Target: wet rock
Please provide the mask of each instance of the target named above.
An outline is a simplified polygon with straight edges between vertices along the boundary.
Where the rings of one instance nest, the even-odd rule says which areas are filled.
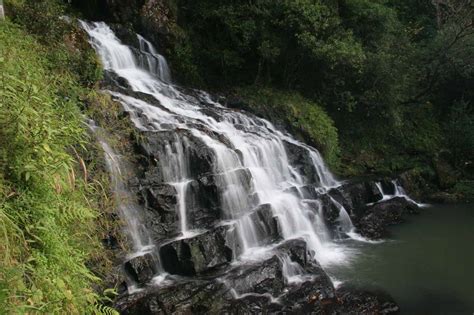
[[[355,225],[357,228],[359,233],[369,238],[376,239],[386,236],[387,232],[387,226],[403,222],[407,214],[413,214],[418,212],[418,206],[412,202],[402,197],[396,197],[367,207],[366,208],[363,215],[355,221]]]
[[[250,219],[254,224],[261,241],[262,241],[262,245],[271,243],[277,241],[282,238],[280,234],[279,235],[279,230],[277,218],[273,216],[273,212],[270,204],[263,204],[258,207],[253,213],[249,215]]]
[[[277,251],[281,253],[287,254],[291,260],[296,262],[303,267],[307,266],[307,264],[311,262],[315,262],[311,257],[307,249],[307,246],[304,240],[300,239],[294,239],[285,242],[281,245],[277,247]]]
[[[315,168],[309,152],[306,148],[289,142],[287,141],[283,141],[287,154],[289,163],[296,168],[297,171],[305,177],[307,182],[311,183],[320,184],[320,179]]]
[[[222,217],[222,210],[221,208],[219,187],[212,176],[202,176],[199,180],[190,182],[188,185],[189,194],[188,192],[187,205],[188,223],[191,228],[207,228],[218,222]]]
[[[330,190],[328,193],[347,210],[351,217],[356,217],[361,215],[360,211],[363,211],[367,204],[377,202],[383,198],[382,194],[377,187],[373,181],[369,181],[367,182],[347,183],[337,188]]]
[[[109,26],[120,40],[124,44],[132,47],[139,48],[139,42],[136,33],[122,24],[114,23],[108,23]]]
[[[300,196],[304,199],[318,199],[320,195],[317,191],[318,187],[314,185],[303,185],[305,186],[297,187],[293,186],[289,188],[285,189],[285,193],[290,193],[296,196]]]
[[[382,179],[380,182],[383,192],[386,195],[395,195],[396,189],[395,185],[391,179]]]
[[[339,302],[339,304],[336,309],[338,314],[349,314],[353,315],[364,314],[398,314],[400,310],[399,306],[396,303],[389,295],[381,291],[375,291],[373,292],[345,286],[343,286],[336,291]]]
[[[192,280],[194,281],[185,281],[177,282],[170,286],[162,287],[151,287],[132,295],[122,295],[116,302],[114,306],[121,314],[128,315],[139,314],[143,315],[152,314],[190,314],[194,313],[201,314],[205,314],[209,313],[216,314],[222,307],[226,298],[231,299],[228,289],[223,284],[212,281]]]
[[[232,261],[232,249],[226,243],[226,238],[227,228],[223,226],[190,238],[173,241],[161,247],[160,250],[161,261],[164,269],[169,273],[174,274],[190,276],[204,273],[217,267]]]
[[[179,220],[177,208],[178,207],[177,194],[175,187],[165,184],[154,184],[147,187],[141,187],[140,194],[141,198],[139,200],[146,210],[144,213],[145,218],[144,222],[147,228],[153,237],[153,238],[158,240],[171,234],[176,233]]]
[[[274,296],[280,295],[283,291],[285,287],[285,280],[283,276],[281,262],[276,255],[255,265],[243,266],[228,273],[225,279],[226,284],[233,289],[239,294],[253,293],[260,294],[268,293]]]
[[[329,195],[325,194],[324,194],[319,197],[319,198],[321,210],[323,214],[323,216],[327,226],[332,229],[334,229],[337,227],[340,214],[340,209]]]
[[[145,199],[145,203],[146,207],[153,210],[158,212],[162,218],[162,222],[173,222],[177,219],[176,214],[176,208],[178,205],[176,188],[174,186],[166,184],[159,185],[155,185],[144,189]]]
[[[135,257],[127,261],[124,265],[125,272],[132,278],[135,282],[143,285],[150,281],[157,272],[156,263],[152,254],[151,253],[147,253],[141,256]]]
[[[209,147],[199,138],[193,135],[189,130],[180,129],[170,131],[148,132],[143,132],[143,139],[140,143],[141,151],[150,158],[155,159],[160,163],[160,153],[166,152],[166,147],[173,147],[176,142],[181,140],[186,142],[184,148],[187,160],[193,163],[192,167],[190,167],[191,177],[193,178],[197,178],[204,174],[211,173],[215,162],[215,155],[213,150]]]
[[[101,88],[108,89],[117,89],[117,87],[124,90],[131,89],[131,88],[127,80],[114,72],[108,70],[104,70],[104,78],[102,82],[101,83]]]
[[[120,248],[117,237],[112,233],[110,231],[106,236],[106,237],[102,239],[102,243],[104,247],[110,250],[116,250]]]
[[[288,293],[281,299],[283,306],[280,310],[281,313],[292,314],[331,314],[337,304],[337,302],[334,289],[329,279],[325,277],[320,278],[316,277],[313,281],[306,281],[298,285],[292,286],[288,289]]]
[[[149,287],[133,295],[121,295],[114,306],[122,314],[268,314],[392,314],[397,311],[398,307],[389,296],[381,292],[368,292],[344,287],[336,291],[329,278],[321,268],[313,272],[311,277],[301,283],[286,284],[283,276],[281,259],[276,254],[256,264],[241,265],[224,273],[224,278],[212,280],[201,280],[197,279],[178,281],[168,286],[160,287]],[[308,254],[303,240],[292,240],[279,247],[276,251],[292,255],[298,261],[305,262],[306,268],[314,267],[314,262]]]

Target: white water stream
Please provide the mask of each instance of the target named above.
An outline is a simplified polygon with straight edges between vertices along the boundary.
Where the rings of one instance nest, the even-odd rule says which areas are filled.
[[[219,174],[220,199],[224,215],[223,221],[235,222],[242,254],[235,260],[254,259],[269,246],[262,242],[263,237],[250,215],[259,205],[268,204],[277,220],[284,240],[303,238],[308,248],[322,265],[346,262],[348,257],[344,245],[333,242],[324,221],[320,203],[316,200],[305,200],[302,193],[291,192],[291,188],[299,189],[309,184],[316,184],[316,190],[323,192],[339,184],[328,169],[318,151],[277,130],[270,122],[227,108],[213,101],[203,92],[198,92],[199,98],[182,93],[179,88],[171,84],[171,76],[165,58],[159,55],[151,43],[139,35],[140,51],[139,55],[119,40],[105,23],[90,23],[80,22],[91,38],[91,43],[100,57],[105,69],[125,78],[133,91],[145,93],[152,96],[160,103],[161,107],[121,93],[109,91],[111,95],[122,103],[137,128],[143,131],[167,131],[184,130],[214,153],[213,174]],[[190,195],[189,183],[197,178],[192,178],[193,161],[189,157],[189,138],[176,133],[173,139],[159,153],[158,158],[165,182],[175,187],[178,197],[177,213],[179,218],[180,238],[187,238],[200,232],[189,220],[189,211],[188,207]],[[125,209],[124,214],[129,224],[129,230],[137,251],[152,245],[139,222],[139,215],[132,209]],[[289,144],[305,152],[310,157],[315,178],[309,179],[290,163],[285,144]],[[298,281],[300,269],[287,257],[281,257],[288,282]],[[116,158],[107,143],[102,143],[112,176],[117,179],[120,172]],[[354,229],[349,215],[342,205],[333,200],[340,209],[340,223],[342,231],[347,234],[352,233]],[[116,180],[117,190],[123,191],[123,184]],[[212,111],[214,115],[208,115],[205,111]],[[200,100],[205,99],[207,104],[203,105]],[[247,177],[250,173],[250,185]]]

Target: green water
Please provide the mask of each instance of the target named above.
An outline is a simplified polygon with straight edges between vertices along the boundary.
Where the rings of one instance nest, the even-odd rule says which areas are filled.
[[[339,279],[364,288],[380,288],[390,293],[401,307],[401,314],[474,314],[474,205],[443,205],[422,209],[420,215],[410,217],[408,222],[390,228],[391,236],[389,241],[379,244],[367,244],[351,242],[349,246],[356,249],[357,253],[349,266],[333,268],[330,272]]]

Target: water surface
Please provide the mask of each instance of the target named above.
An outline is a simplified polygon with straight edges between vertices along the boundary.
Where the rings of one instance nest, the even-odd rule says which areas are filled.
[[[436,205],[421,210],[421,214],[409,218],[408,222],[392,227],[390,240],[380,244],[372,244],[354,243],[350,246],[357,247],[359,252],[352,263],[345,266],[334,267],[331,271],[338,279],[365,288],[382,288],[393,296],[401,308],[401,314],[474,314],[474,205]]]

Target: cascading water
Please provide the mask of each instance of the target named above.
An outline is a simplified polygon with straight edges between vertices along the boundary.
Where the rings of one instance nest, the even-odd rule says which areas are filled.
[[[125,218],[127,229],[133,248],[134,253],[145,252],[154,247],[153,243],[146,230],[142,222],[139,207],[134,201],[134,199],[126,188],[122,158],[112,150],[110,146],[100,134],[100,128],[92,121],[87,121],[88,126],[96,136],[104,152],[106,165],[108,171],[110,175],[110,179],[117,205],[123,218]]]
[[[376,186],[382,195],[383,196],[381,200],[378,202],[388,200],[397,197],[402,197],[409,201],[414,203],[415,204],[419,207],[425,207],[429,206],[427,204],[419,203],[414,200],[408,196],[406,192],[397,180],[393,180],[392,179],[391,184],[393,187],[393,194],[387,194],[384,190],[381,182],[376,182]]]
[[[171,79],[170,71],[167,63],[164,57],[157,52],[152,44],[140,35],[137,35],[139,42],[140,49],[141,55],[140,53],[139,60],[140,64],[144,69],[148,69],[151,73],[160,78],[163,82],[170,83]]]
[[[314,196],[340,185],[325,165],[319,152],[276,129],[270,122],[225,107],[213,101],[204,92],[192,91],[199,96],[191,96],[170,83],[171,78],[165,58],[158,54],[152,44],[139,35],[140,50],[134,50],[121,43],[105,23],[80,23],[90,36],[91,43],[98,53],[106,70],[125,78],[133,91],[152,96],[159,105],[116,91],[108,91],[114,99],[121,102],[137,129],[143,132],[171,134],[158,149],[157,159],[165,183],[175,188],[177,198],[176,215],[179,221],[176,239],[187,239],[204,232],[201,226],[194,221],[190,205],[199,197],[194,194],[193,183],[203,179],[195,177],[192,147],[197,145],[207,152],[211,152],[212,175],[215,179],[218,197],[222,211],[221,224],[233,224],[235,232],[232,236],[236,244],[233,253],[235,262],[256,259],[257,253],[265,252],[279,244],[274,240],[269,241],[267,228],[256,220],[256,212],[265,207],[269,208],[272,217],[276,219],[279,233],[283,241],[299,238],[305,240],[307,248],[322,265],[347,261],[344,246],[332,241],[330,232],[325,223],[319,199],[306,196],[305,189],[310,188]],[[128,225],[136,251],[153,244],[140,224],[140,214],[128,212],[123,215],[130,219]],[[288,283],[301,281],[301,269],[286,256],[280,256]],[[341,231],[348,234],[354,230],[350,217],[342,205],[338,204]],[[101,142],[108,156],[107,161],[112,176],[118,177],[120,172],[116,156],[105,143]],[[300,151],[311,165],[310,170],[299,167],[298,161],[290,160],[288,150]],[[119,190],[124,190],[122,183]]]
[[[159,274],[164,273],[160,263],[159,255],[154,244],[143,223],[143,219],[141,215],[142,208],[134,201],[135,199],[127,188],[125,182],[127,178],[127,170],[124,162],[121,156],[114,151],[104,137],[104,131],[99,127],[92,120],[88,120],[86,123],[97,139],[104,152],[105,157],[106,167],[110,175],[111,185],[119,212],[124,220],[126,230],[128,235],[131,240],[132,249],[128,254],[126,258],[131,259],[147,254],[151,254],[153,267]],[[129,278],[127,282],[129,282],[128,292],[132,293],[137,289],[133,279]]]

